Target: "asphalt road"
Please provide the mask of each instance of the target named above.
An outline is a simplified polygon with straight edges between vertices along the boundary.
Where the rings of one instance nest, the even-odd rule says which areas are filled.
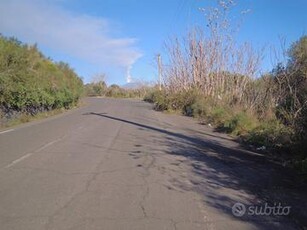
[[[225,135],[217,133],[189,118],[175,115],[169,115],[153,111],[150,104],[136,100],[122,100],[93,98],[87,100],[86,106],[48,119],[31,123],[0,132],[0,230],[56,230],[69,229],[76,230],[93,229],[97,230],[128,229],[139,230],[152,229],[188,230],[199,229],[299,229],[303,224],[306,193],[293,185],[291,173],[259,154],[245,150],[237,143]],[[248,213],[249,207],[256,206],[264,207],[267,202],[272,207],[279,202],[292,207],[288,216],[281,216],[274,214],[260,216]],[[244,214],[241,218],[233,214],[232,206],[238,202],[247,205],[245,215],[241,206],[235,210],[236,215]]]

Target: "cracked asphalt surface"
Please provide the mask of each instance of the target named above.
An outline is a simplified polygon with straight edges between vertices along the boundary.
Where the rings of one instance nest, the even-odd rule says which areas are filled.
[[[54,230],[71,229],[76,230],[91,229],[155,229],[186,230],[202,229],[299,229],[304,227],[306,200],[305,191],[293,185],[293,175],[281,166],[269,161],[261,155],[244,149],[225,134],[214,133],[211,129],[198,125],[196,121],[186,117],[165,114],[153,111],[150,104],[136,100],[122,100],[98,98],[88,98],[86,106],[42,121],[29,123],[0,134],[0,230]],[[247,205],[256,205],[273,204],[279,202],[291,206],[290,216],[249,216],[235,217],[232,213],[232,207],[237,201]]]

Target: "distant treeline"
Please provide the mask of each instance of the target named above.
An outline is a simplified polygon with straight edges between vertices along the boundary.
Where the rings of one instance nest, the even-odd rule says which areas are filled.
[[[140,84],[136,87],[132,89],[120,87],[119,85],[113,84],[108,87],[104,81],[97,81],[99,82],[95,82],[89,83],[84,86],[85,90],[85,95],[90,97],[101,96],[105,97],[122,98],[141,98],[143,99],[150,89],[150,87],[145,85]]]
[[[9,118],[11,114],[21,113],[33,115],[41,111],[44,111],[61,108],[67,108],[75,104],[79,99],[83,91],[83,82],[69,65],[62,62],[56,63],[43,55],[38,49],[36,45],[32,45],[24,44],[14,38],[7,38],[0,35],[0,116]]]

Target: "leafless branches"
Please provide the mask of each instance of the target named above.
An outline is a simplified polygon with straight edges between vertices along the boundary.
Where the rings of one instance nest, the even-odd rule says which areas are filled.
[[[196,28],[189,33],[188,36],[181,40],[177,38],[169,41],[166,45],[170,62],[164,73],[165,85],[168,90],[172,92],[190,90],[191,88],[200,90],[203,95],[215,99],[219,99],[223,98],[229,102],[234,102],[239,103],[243,101],[247,86],[251,80],[255,78],[258,70],[261,57],[260,53],[256,52],[251,45],[246,43],[242,45],[236,44],[233,38],[233,30],[227,17],[231,8],[235,3],[230,0],[226,1],[219,1],[218,7],[207,10],[202,9],[206,15],[208,31],[202,28]]]

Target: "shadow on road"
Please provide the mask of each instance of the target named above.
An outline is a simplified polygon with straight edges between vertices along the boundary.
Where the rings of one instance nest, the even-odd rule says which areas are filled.
[[[305,228],[302,226],[307,226],[306,201],[306,187],[296,183],[294,172],[275,163],[267,160],[265,156],[240,148],[235,149],[227,147],[225,140],[218,141],[210,139],[210,135],[202,138],[185,134],[174,132],[160,128],[112,116],[105,113],[96,113],[92,112],[84,115],[94,115],[135,126],[146,130],[160,133],[168,136],[170,138],[161,138],[160,145],[166,145],[169,150],[167,154],[177,155],[186,158],[192,167],[191,177],[189,178],[190,186],[177,179],[172,180],[173,185],[181,191],[194,191],[200,194],[203,198],[205,205],[213,208],[224,215],[229,216],[234,220],[244,220],[258,228],[265,229],[288,228],[285,226],[291,226],[295,223],[295,228]],[[251,217],[246,215],[240,218],[234,217],[232,213],[232,206],[238,201],[250,205],[263,205],[267,203],[271,205],[281,202],[283,206],[290,205],[291,209],[290,215],[286,217],[276,216],[261,216]]]

